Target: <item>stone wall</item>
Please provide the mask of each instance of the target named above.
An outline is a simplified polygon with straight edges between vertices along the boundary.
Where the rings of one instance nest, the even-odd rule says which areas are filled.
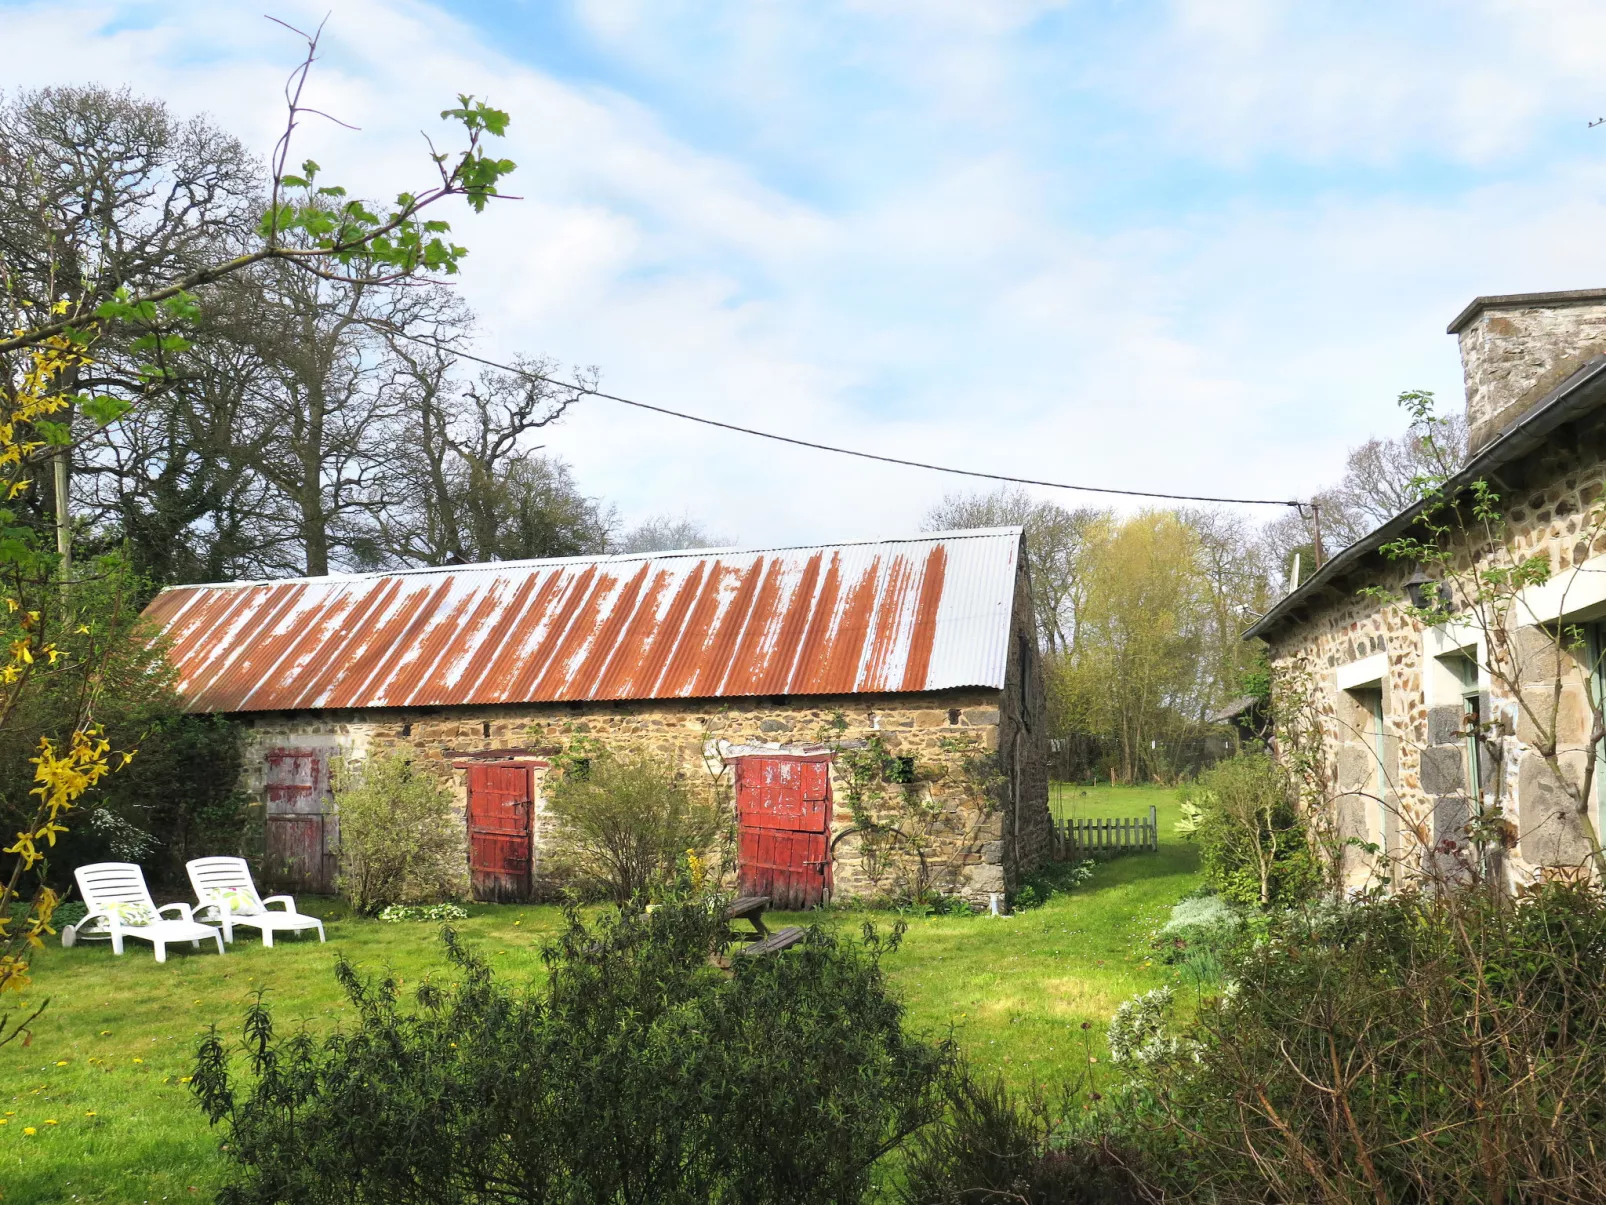
[[[1373,555],[1270,635],[1271,659],[1284,684],[1304,683],[1319,723],[1327,773],[1326,791],[1339,836],[1382,837],[1398,869],[1411,873],[1444,868],[1448,863],[1435,851],[1446,841],[1463,841],[1473,802],[1469,797],[1469,760],[1476,755],[1485,800],[1497,804],[1514,829],[1504,871],[1516,883],[1533,880],[1545,866],[1576,866],[1589,855],[1598,809],[1591,799],[1585,816],[1536,747],[1540,727],[1555,726],[1561,772],[1580,784],[1592,717],[1585,693],[1586,665],[1519,611],[1503,632],[1484,633],[1463,608],[1461,632],[1479,637],[1470,650],[1486,668],[1490,663],[1489,640],[1509,642],[1504,658],[1518,689],[1510,689],[1485,668],[1480,680],[1479,713],[1493,726],[1478,743],[1468,742],[1458,691],[1448,685],[1446,658],[1457,651],[1395,604],[1383,605],[1355,593],[1364,586],[1379,585],[1398,598],[1413,567]],[[1541,452],[1502,469],[1493,484],[1504,500],[1503,546],[1493,551],[1505,564],[1542,556],[1558,576],[1589,561],[1589,571],[1606,573],[1606,535],[1599,534],[1601,497],[1606,485],[1606,429],[1598,418],[1582,429],[1566,428]],[[1378,809],[1379,765],[1364,712],[1365,690],[1340,689],[1340,675],[1354,676],[1361,661],[1380,655],[1385,659],[1381,683],[1385,737],[1381,769],[1383,808]],[[1352,848],[1345,854],[1352,882],[1364,880],[1373,866]],[[1581,622],[1606,618],[1598,606],[1576,617]],[[1378,810],[1388,821],[1379,834]]]
[[[405,751],[454,790],[460,809],[466,804],[466,757],[529,757],[543,773],[545,756],[583,735],[622,750],[648,749],[673,761],[698,789],[730,791],[731,770],[721,756],[736,747],[813,745],[824,739],[854,748],[877,736],[893,757],[913,759],[914,779],[882,808],[886,821],[918,831],[932,887],[985,905],[991,893],[1013,888],[1021,869],[1039,859],[1047,845],[1047,788],[1041,675],[1033,642],[1011,652],[1011,690],[970,689],[920,694],[567,704],[435,709],[258,713],[239,717],[248,729],[247,788],[260,795],[269,748],[314,746],[355,758],[377,751]],[[837,845],[834,875],[836,896],[881,894],[898,888],[897,871],[881,859],[869,867],[851,834]],[[854,826],[839,763],[833,767],[833,840]],[[543,815],[538,797],[536,821],[538,875]],[[839,732],[831,727],[839,712],[847,726]],[[998,759],[1001,742],[1009,760]]]

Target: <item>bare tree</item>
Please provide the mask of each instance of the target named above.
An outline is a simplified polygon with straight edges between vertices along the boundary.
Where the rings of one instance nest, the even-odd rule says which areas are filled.
[[[711,535],[700,522],[685,515],[679,516],[661,515],[647,519],[629,530],[611,544],[611,551],[626,553],[643,553],[728,547],[735,541],[724,535]]]
[[[1296,551],[1301,555],[1301,578],[1314,570],[1316,525],[1319,520],[1323,551],[1326,558],[1358,540],[1413,504],[1422,495],[1422,482],[1439,474],[1441,454],[1457,465],[1466,459],[1467,431],[1464,416],[1457,414],[1434,419],[1431,448],[1420,431],[1413,430],[1389,439],[1373,438],[1347,452],[1345,473],[1338,484],[1313,494],[1314,509],[1291,510],[1265,526],[1262,538],[1268,562],[1277,567],[1277,576],[1287,580]]]
[[[921,525],[926,531],[1022,525],[1041,642],[1047,654],[1069,651],[1076,639],[1078,614],[1086,594],[1085,552],[1090,532],[1109,513],[1089,508],[1070,510],[1034,499],[1023,489],[1005,487],[990,493],[951,494],[925,514]]]

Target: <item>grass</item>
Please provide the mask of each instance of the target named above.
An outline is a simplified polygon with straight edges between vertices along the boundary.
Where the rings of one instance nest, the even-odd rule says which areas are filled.
[[[34,1026],[32,1044],[0,1046],[0,1185],[5,1203],[209,1200],[225,1171],[216,1133],[208,1129],[185,1084],[197,1040],[213,1023],[237,1036],[242,1012],[255,990],[266,989],[278,1025],[327,1031],[351,1016],[330,973],[337,950],[367,971],[394,973],[407,989],[445,970],[433,924],[392,925],[344,917],[332,902],[305,900],[304,908],[326,915],[329,943],[289,938],[267,951],[250,935],[239,936],[225,957],[183,948],[158,967],[142,942],[115,960],[102,942],[64,950],[54,944],[35,960],[37,991],[22,994],[29,1012],[48,994],[51,1006]],[[1089,1058],[1103,1058],[1102,1025],[1123,999],[1171,979],[1174,971],[1148,958],[1148,939],[1174,902],[1198,883],[1193,847],[1168,839],[1176,804],[1170,792],[1144,788],[1094,788],[1085,796],[1057,791],[1057,806],[1116,809],[1078,814],[1143,814],[1151,801],[1161,808],[1161,851],[1102,864],[1091,883],[1010,918],[911,917],[903,946],[884,963],[907,1006],[910,1027],[938,1038],[951,1032],[976,1063],[1018,1082],[1061,1080],[1087,1070]],[[562,922],[554,907],[479,905],[458,927],[502,975],[529,980],[543,974],[538,950]],[[781,923],[818,921],[855,930],[865,919],[885,930],[896,915],[845,910],[774,918]],[[23,1007],[15,996],[4,1007]]]

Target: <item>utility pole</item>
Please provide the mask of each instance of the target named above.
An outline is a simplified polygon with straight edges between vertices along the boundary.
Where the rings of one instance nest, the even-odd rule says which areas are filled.
[[[1310,504],[1312,513],[1313,525],[1313,551],[1314,569],[1319,569],[1324,561],[1320,517],[1320,503],[1314,500]]]

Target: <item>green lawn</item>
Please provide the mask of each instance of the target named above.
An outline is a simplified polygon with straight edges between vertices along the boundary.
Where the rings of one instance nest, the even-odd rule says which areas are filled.
[[[5,1204],[66,1201],[133,1202],[210,1198],[223,1170],[216,1143],[184,1084],[197,1039],[214,1022],[236,1034],[245,1004],[256,989],[266,988],[279,1025],[329,1029],[347,1015],[330,970],[337,949],[365,969],[395,973],[407,988],[444,969],[433,925],[389,925],[334,916],[328,922],[329,943],[286,938],[272,951],[241,935],[225,957],[182,949],[159,967],[141,942],[116,959],[102,942],[64,951],[54,944],[36,960],[36,991],[6,1001],[7,1010],[51,1000],[29,1046],[0,1047],[0,1186]],[[1176,809],[1170,793],[1148,788],[1068,788],[1056,801],[1088,815],[1144,815],[1151,801],[1161,808],[1161,851],[1108,862],[1089,884],[1040,908],[1008,918],[915,918],[901,950],[885,963],[907,1004],[911,1027],[939,1038],[951,1030],[976,1062],[1019,1081],[1063,1078],[1089,1057],[1081,1021],[1094,1022],[1092,1056],[1103,1058],[1102,1024],[1124,998],[1165,981],[1173,972],[1146,957],[1149,936],[1174,902],[1197,883],[1194,850],[1169,836]],[[503,974],[525,978],[540,975],[539,947],[562,921],[555,907],[475,906],[460,928]],[[825,913],[824,922],[855,930],[865,918],[889,927],[893,914]],[[817,915],[776,918],[793,922],[823,919]]]

